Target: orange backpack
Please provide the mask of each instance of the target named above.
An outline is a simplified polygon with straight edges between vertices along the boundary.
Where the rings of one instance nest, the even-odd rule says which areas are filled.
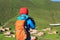
[[[16,39],[19,40],[25,40],[27,37],[25,28],[24,24],[25,26],[24,22],[25,24],[25,20],[17,20],[15,25],[16,27],[15,26],[16,34]]]

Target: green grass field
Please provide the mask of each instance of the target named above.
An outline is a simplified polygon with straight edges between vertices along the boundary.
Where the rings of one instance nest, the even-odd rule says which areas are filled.
[[[40,31],[42,29],[48,27],[52,27],[48,25],[51,23],[60,23],[60,3],[54,3],[49,0],[0,0],[0,26],[3,25],[4,25],[4,23],[8,22],[10,23],[5,26],[8,27],[12,28],[13,31],[15,27],[14,24],[16,20],[16,18],[19,14],[19,8],[23,7],[27,7],[29,10],[29,16],[33,18],[35,20],[36,24],[36,29]],[[37,40],[60,40],[60,26],[55,26],[57,27],[52,26],[53,30],[57,30],[58,32],[58,34],[54,35],[50,35],[46,33],[44,36],[40,37],[39,36]],[[5,38],[3,34],[0,34],[0,40],[15,40],[15,38]]]

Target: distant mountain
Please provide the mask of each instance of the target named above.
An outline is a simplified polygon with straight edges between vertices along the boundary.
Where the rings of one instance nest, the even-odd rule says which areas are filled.
[[[49,0],[0,0],[0,24],[2,24],[3,26],[4,23],[10,21],[8,20],[16,22],[14,21],[17,20],[13,18],[16,18],[19,14],[19,9],[22,7],[27,7],[29,10],[29,14],[32,18],[36,19],[35,20],[38,24],[37,25],[39,26],[39,20],[41,24],[42,27],[44,23],[44,26],[47,26],[48,23],[56,23],[60,23],[60,3],[56,3],[52,2]],[[47,22],[47,23],[45,22],[46,20]],[[16,15],[17,15],[17,16],[16,17]],[[42,21],[43,21],[43,22],[42,23]]]

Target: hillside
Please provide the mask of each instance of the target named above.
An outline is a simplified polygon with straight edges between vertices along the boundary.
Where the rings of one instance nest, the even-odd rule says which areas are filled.
[[[42,29],[42,28],[51,27],[51,26],[49,26],[50,23],[60,23],[60,3],[52,2],[50,0],[0,0],[0,25],[4,25],[4,23],[9,22],[9,23],[6,25],[7,27],[11,27],[12,28],[12,31],[14,29],[14,24],[16,20],[16,17],[19,15],[19,9],[20,7],[27,7],[29,9],[29,16],[31,16],[35,21],[36,22],[36,25],[37,26],[36,29],[40,30],[40,29]],[[58,25],[57,27],[53,27],[53,29],[57,29],[59,31],[59,34],[60,34],[60,31],[59,31],[60,29],[59,29],[60,28]],[[59,40],[58,38],[56,39],[57,40],[57,39]],[[51,38],[51,40],[53,39]],[[42,38],[44,38],[42,37]],[[48,36],[47,36],[48,37]],[[60,38],[60,37],[59,37]],[[42,39],[43,40],[43,39]],[[55,39],[54,39],[55,40]]]

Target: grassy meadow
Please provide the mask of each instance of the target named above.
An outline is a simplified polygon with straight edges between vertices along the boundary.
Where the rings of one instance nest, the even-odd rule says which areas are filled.
[[[40,31],[40,30],[44,28],[51,27],[54,29],[52,30],[57,30],[58,32],[58,34],[50,35],[46,33],[44,36],[38,37],[37,36],[38,39],[36,40],[60,40],[60,26],[51,26],[48,24],[55,23],[60,23],[60,3],[52,2],[49,0],[0,0],[0,26],[2,26],[6,23],[9,23],[4,27],[9,27],[13,30],[11,30],[12,32],[15,28],[14,24],[16,20],[17,16],[19,16],[19,9],[22,7],[27,7],[29,10],[29,16],[33,18],[35,21],[36,25],[36,29]],[[5,38],[3,34],[0,34],[0,40],[15,40],[15,38],[11,38],[13,37],[9,38]]]

